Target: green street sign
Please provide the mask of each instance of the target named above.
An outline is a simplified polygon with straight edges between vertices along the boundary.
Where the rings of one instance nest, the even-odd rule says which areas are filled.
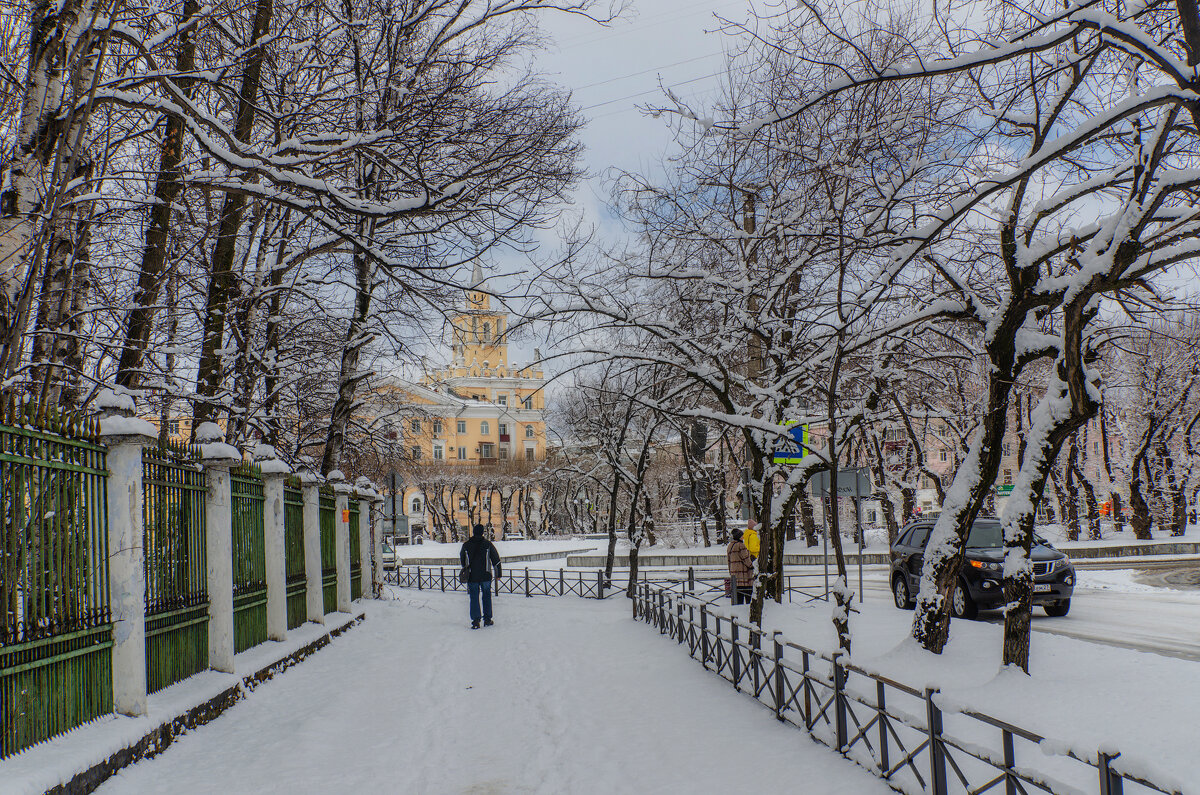
[[[1005,497],[1010,496],[1014,488],[1014,484],[1001,484],[996,486],[996,495]]]

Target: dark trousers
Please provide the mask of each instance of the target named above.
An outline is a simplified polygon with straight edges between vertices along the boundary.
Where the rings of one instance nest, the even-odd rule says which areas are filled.
[[[482,594],[482,618],[487,621],[491,621],[493,616],[491,597],[491,579],[483,582],[468,582],[468,589],[470,604],[470,617],[473,622],[478,622],[481,617],[480,599]]]
[[[746,585],[744,586],[735,584],[732,599],[732,604],[736,605],[745,604],[750,604],[752,600],[752,585]]]

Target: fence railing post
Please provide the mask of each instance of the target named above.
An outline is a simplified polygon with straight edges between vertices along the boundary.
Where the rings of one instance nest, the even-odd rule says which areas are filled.
[[[371,530],[370,534],[374,566],[372,570],[372,595],[377,596],[381,594],[381,585],[386,582],[386,572],[384,568],[382,553],[383,519],[384,514],[383,510],[384,500],[383,496],[376,491],[371,503]],[[395,549],[393,554],[398,554]]]
[[[1100,795],[1123,795],[1123,787],[1124,779],[1122,775],[1111,767],[1111,762],[1120,754],[1112,754],[1100,753],[1098,766],[1100,777]]]
[[[284,479],[291,471],[287,464],[278,459],[272,446],[261,445],[255,451],[255,458],[263,477],[264,501],[264,556],[267,593],[267,637],[272,640],[283,641],[287,639],[287,604],[284,489]]]
[[[530,592],[529,571],[527,567],[524,571],[524,593],[527,598],[530,597]]]
[[[320,479],[313,473],[304,471],[300,474],[303,505],[303,539],[306,585],[306,611],[308,620],[320,624],[324,624],[324,614],[320,528]]]
[[[774,709],[777,720],[783,721],[785,700],[784,685],[784,669],[782,665],[783,645],[780,639],[781,633],[777,629],[773,634],[773,675]]]
[[[709,646],[707,628],[708,622],[708,617],[707,604],[702,604],[700,610],[701,634],[701,661],[703,666],[707,669],[709,653],[708,655]]]
[[[443,593],[445,590],[445,577],[444,566],[439,566],[439,578],[440,588]],[[499,593],[499,583],[497,586],[497,593]]]
[[[235,647],[234,628],[232,541],[232,505],[231,468],[240,464],[242,459],[233,457],[233,449],[223,443],[224,434],[216,424],[206,423],[195,432],[201,445],[207,476],[208,489],[206,501],[206,548],[207,582],[209,601],[209,668],[226,673],[235,673],[234,660]]]
[[[947,783],[944,748],[941,743],[942,725],[942,713],[934,702],[933,695],[939,691],[928,687],[925,692],[925,698],[927,709],[927,717],[929,748],[930,771],[931,775],[930,788],[932,795],[947,795]]]
[[[740,674],[741,670],[740,661],[740,652],[738,648],[739,634],[738,625],[736,619],[731,619],[730,621],[731,633],[730,631],[731,639],[729,653],[731,656],[731,668],[734,686],[740,693]]]
[[[876,680],[877,698],[877,713],[880,775],[885,775],[890,768],[888,745],[888,727],[887,723],[888,717],[885,702],[885,686],[882,681]]]
[[[688,568],[688,592],[694,594],[695,590],[695,578],[694,567],[690,566]]]
[[[134,716],[146,715],[147,709],[147,664],[145,628],[146,595],[144,529],[143,447],[155,444],[154,435],[137,433],[108,434],[105,427],[112,419],[120,418],[123,422],[113,422],[112,426],[124,429],[133,413],[117,407],[106,407],[108,412],[101,420],[101,436],[107,447],[107,542],[111,616],[114,626],[111,663],[113,707],[119,713]]]
[[[417,586],[419,591],[423,589],[422,573],[421,568],[418,564],[417,568]]]
[[[564,573],[563,568],[560,568],[559,573],[559,596],[563,596],[565,592]]]
[[[837,749],[840,753],[845,750],[847,742],[847,719],[844,693],[845,681],[845,671],[841,664],[841,652],[835,652],[833,659],[835,720]]]
[[[676,607],[676,620],[675,627],[678,644],[682,645],[685,639],[683,628],[684,601],[682,597],[677,600]]]
[[[597,599],[604,599],[604,570],[597,570]]]

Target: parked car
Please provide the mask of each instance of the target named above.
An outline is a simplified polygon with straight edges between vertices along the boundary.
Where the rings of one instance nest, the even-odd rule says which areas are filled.
[[[396,553],[395,549],[387,540],[381,543],[381,558],[384,568],[394,568],[396,564]]]
[[[503,541],[517,541],[526,540],[523,534],[519,532],[508,532],[503,535]]]
[[[967,539],[964,564],[951,599],[951,612],[956,617],[973,618],[978,611],[1000,608],[1004,602],[1002,575],[1004,550],[1000,520],[982,518],[976,520]],[[1042,606],[1049,616],[1060,617],[1068,614],[1075,580],[1074,569],[1067,555],[1053,548],[1045,539],[1035,535],[1031,556],[1034,576],[1033,604]],[[896,607],[909,610],[915,605],[925,548],[935,520],[920,518],[905,526],[891,546],[891,585]]]

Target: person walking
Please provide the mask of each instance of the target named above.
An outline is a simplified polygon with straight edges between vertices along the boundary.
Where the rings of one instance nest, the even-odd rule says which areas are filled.
[[[736,528],[731,531],[731,540],[727,549],[728,568],[730,574],[732,590],[732,604],[737,605],[750,603],[752,594],[753,574],[753,559],[748,548],[742,541],[743,534],[742,530]]]
[[[462,570],[460,577],[467,585],[470,602],[471,629],[479,629],[481,617],[485,626],[493,626],[493,616],[491,596],[492,575],[498,580],[501,576],[501,559],[495,546],[484,537],[484,527],[481,523],[473,526],[472,537],[463,544],[459,554]]]

